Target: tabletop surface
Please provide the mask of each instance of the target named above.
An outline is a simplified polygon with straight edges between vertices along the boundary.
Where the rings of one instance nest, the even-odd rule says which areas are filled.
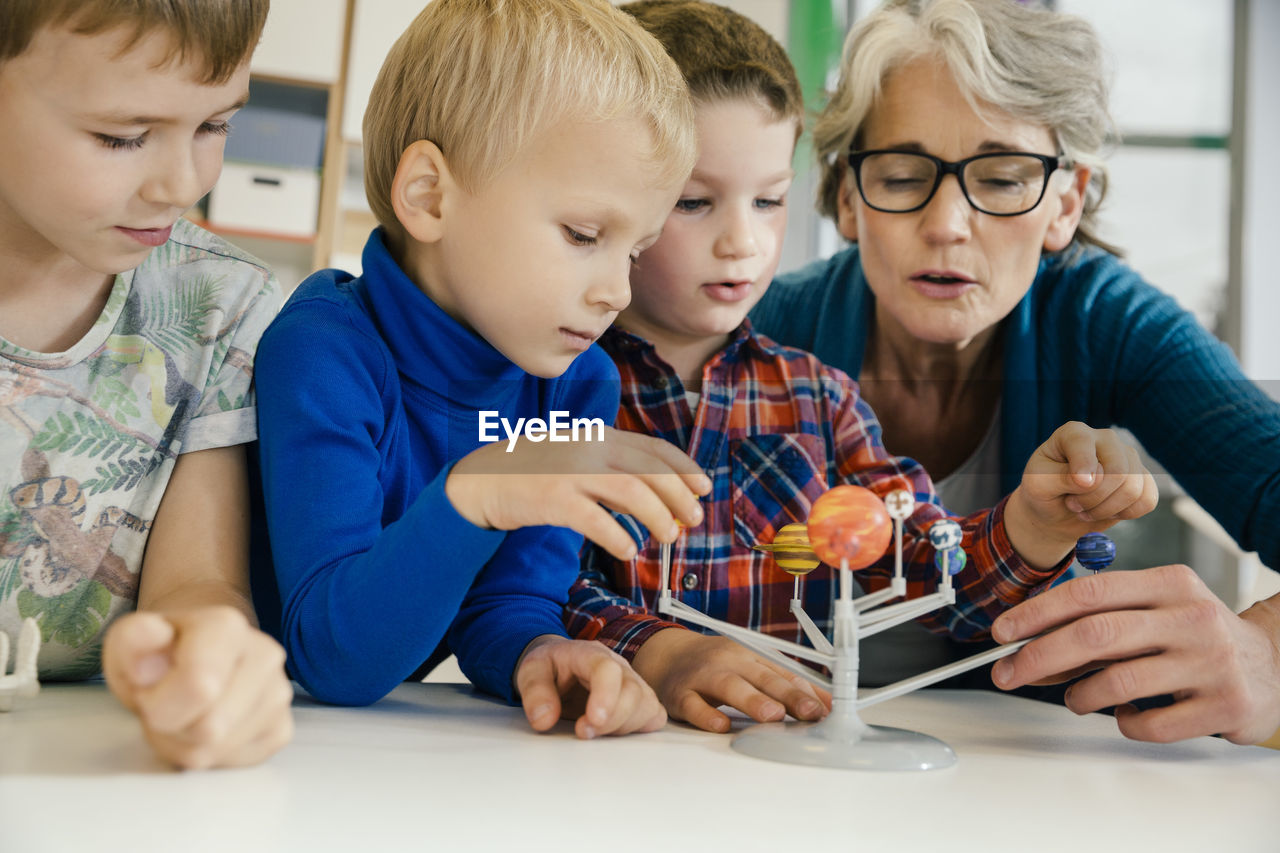
[[[519,710],[475,693],[466,684],[405,684],[368,708],[334,708],[298,695],[295,742],[264,765],[248,769],[179,774],[152,758],[133,719],[100,684],[50,685],[0,718],[0,851],[387,850],[718,850],[1067,851],[1278,851],[1280,843],[1280,752],[1204,738],[1164,746],[1126,740],[1106,715],[1076,716],[1060,706],[978,691],[920,691],[865,710],[866,721],[920,731],[945,740],[959,756],[954,768],[921,772],[875,772],[802,767],[754,759],[731,750],[729,738],[674,724],[652,734],[580,742],[565,723],[546,736],[532,733]]]

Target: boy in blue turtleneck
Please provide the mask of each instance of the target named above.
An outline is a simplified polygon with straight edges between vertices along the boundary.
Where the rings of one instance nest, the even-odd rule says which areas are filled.
[[[577,570],[582,533],[623,560],[635,555],[633,542],[600,505],[635,514],[667,542],[676,537],[676,521],[699,522],[698,495],[711,488],[699,469],[675,448],[656,439],[599,427],[567,442],[544,428],[571,419],[611,422],[620,402],[616,370],[593,342],[629,300],[628,270],[637,253],[655,241],[693,163],[693,114],[679,72],[658,43],[604,0],[434,0],[390,51],[371,94],[364,127],[367,193],[380,223],[364,248],[362,276],[327,270],[305,280],[261,340],[257,365],[261,476],[279,604],[279,629],[293,677],[323,702],[370,703],[453,652],[474,685],[522,705],[535,731],[574,716],[579,737],[650,730],[666,722],[661,704],[622,659],[599,643],[568,640],[559,614]],[[521,423],[527,437],[508,441],[506,431]]]

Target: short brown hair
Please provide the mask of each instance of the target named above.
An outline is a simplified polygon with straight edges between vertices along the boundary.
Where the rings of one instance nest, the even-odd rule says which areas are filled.
[[[5,24],[0,30],[0,63],[22,55],[37,32],[46,27],[64,26],[78,35],[94,35],[119,27],[131,32],[122,50],[127,50],[148,34],[159,30],[170,36],[172,45],[169,61],[201,60],[204,66],[203,83],[214,84],[225,82],[252,53],[260,38],[269,8],[269,0],[5,0]]]
[[[461,187],[475,193],[512,162],[537,133],[568,117],[594,122],[636,117],[651,129],[654,161],[663,179],[684,180],[696,159],[696,136],[692,104],[678,68],[659,43],[634,20],[603,0],[432,0],[389,51],[371,92],[363,123],[366,196],[379,222],[391,231],[400,228],[391,204],[391,187],[403,152],[416,141],[429,140],[441,149]]]
[[[803,95],[796,71],[785,50],[765,29],[749,18],[726,7],[701,0],[640,0],[619,6],[659,40],[683,73],[695,101],[710,102],[744,98],[762,101],[779,121],[790,119],[796,121],[798,134],[803,122]]]

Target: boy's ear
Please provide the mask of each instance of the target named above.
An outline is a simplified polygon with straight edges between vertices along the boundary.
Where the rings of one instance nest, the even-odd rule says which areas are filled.
[[[406,148],[401,157],[391,187],[391,204],[398,220],[409,236],[419,242],[428,243],[438,241],[443,236],[443,196],[455,186],[443,153],[434,143],[427,140],[418,140]]]
[[[1088,166],[1076,165],[1072,171],[1059,171],[1052,174],[1047,192],[1052,192],[1058,195],[1060,203],[1058,213],[1050,222],[1042,245],[1047,252],[1059,251],[1067,247],[1072,241],[1082,216],[1087,187],[1091,176],[1091,170]]]
[[[855,182],[855,178],[851,169],[844,167],[837,193],[837,214],[836,223],[839,233],[851,242],[857,242],[858,237],[856,200],[858,191]]]

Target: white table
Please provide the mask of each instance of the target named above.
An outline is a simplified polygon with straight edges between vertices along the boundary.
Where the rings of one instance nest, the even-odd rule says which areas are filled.
[[[1280,851],[1280,752],[1204,738],[1172,745],[1143,744],[1121,738],[1109,716],[1077,717],[1061,707],[979,691],[923,691],[886,702],[865,712],[868,722],[920,730],[949,742],[960,758],[955,768],[926,772],[862,772],[791,766],[749,758],[731,750],[728,739],[673,724],[654,734],[578,742],[564,723],[552,735],[533,735],[518,710],[473,693],[468,685],[405,684],[371,708],[327,708],[301,696],[295,703],[295,742],[263,766],[242,770],[176,774],[151,757],[133,720],[100,685],[53,685],[0,719],[0,851],[131,851],[380,850],[625,851],[983,851],[1198,851]]]

